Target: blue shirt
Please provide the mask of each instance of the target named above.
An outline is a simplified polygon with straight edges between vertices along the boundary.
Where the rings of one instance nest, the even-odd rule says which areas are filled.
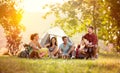
[[[67,54],[70,49],[72,46],[72,44],[71,43],[67,43],[65,46],[63,42],[59,47],[59,49],[62,49],[60,50],[64,53],[62,54]]]

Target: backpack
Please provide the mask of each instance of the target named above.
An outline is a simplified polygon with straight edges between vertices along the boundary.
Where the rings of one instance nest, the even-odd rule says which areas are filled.
[[[18,57],[23,58],[29,58],[29,53],[32,48],[30,45],[26,44],[24,44],[24,46],[25,50],[20,52],[20,55],[19,53]]]

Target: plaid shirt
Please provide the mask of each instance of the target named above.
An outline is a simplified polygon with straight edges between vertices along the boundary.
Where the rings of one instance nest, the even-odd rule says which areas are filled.
[[[82,37],[86,39],[91,43],[93,44],[91,45],[98,45],[98,40],[97,35],[93,33],[91,34],[88,33],[86,34]]]

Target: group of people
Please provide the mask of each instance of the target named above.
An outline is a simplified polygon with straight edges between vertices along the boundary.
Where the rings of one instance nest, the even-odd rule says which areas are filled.
[[[63,36],[62,38],[63,42],[60,46],[58,46],[56,37],[53,37],[49,40],[51,41],[43,46],[40,45],[39,40],[39,35],[36,33],[32,34],[30,38],[31,39],[31,43],[30,41],[29,45],[31,48],[29,50],[29,58],[41,58],[47,55],[51,58],[61,58],[66,59],[70,58],[75,59],[73,58],[88,59],[96,59],[98,55],[97,49],[98,41],[96,34],[94,33],[94,29],[92,26],[88,27],[88,33],[83,36],[81,41],[76,48],[74,45],[74,44],[68,42],[68,38],[67,36]],[[44,51],[41,50],[44,49]]]

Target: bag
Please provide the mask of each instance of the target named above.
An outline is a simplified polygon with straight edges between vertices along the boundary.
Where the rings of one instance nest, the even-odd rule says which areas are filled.
[[[29,58],[29,54],[32,49],[33,48],[29,46],[31,45],[25,44],[24,45],[25,50],[20,52],[20,55],[19,53],[18,57],[23,58]]]
[[[18,56],[18,57],[23,58],[28,58],[29,56],[29,52],[26,50],[22,51],[21,51],[19,55]]]

